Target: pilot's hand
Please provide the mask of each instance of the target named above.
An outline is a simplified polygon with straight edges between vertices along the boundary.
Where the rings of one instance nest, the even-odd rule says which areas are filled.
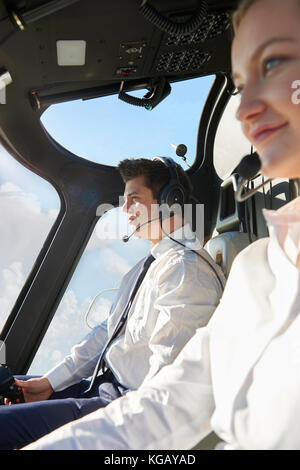
[[[15,384],[22,388],[23,393],[25,402],[29,402],[42,401],[46,400],[50,397],[53,392],[53,390],[47,378],[42,377],[40,378],[35,378],[29,379],[25,381],[17,379],[15,379]]]

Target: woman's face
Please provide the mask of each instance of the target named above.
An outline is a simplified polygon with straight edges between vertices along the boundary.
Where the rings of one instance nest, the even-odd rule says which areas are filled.
[[[234,39],[232,51],[232,65],[234,82],[241,94],[241,101],[237,113],[237,118],[241,121],[243,132],[256,149],[262,162],[262,173],[271,178],[300,178],[300,2],[296,0],[258,0],[247,12],[241,22]]]

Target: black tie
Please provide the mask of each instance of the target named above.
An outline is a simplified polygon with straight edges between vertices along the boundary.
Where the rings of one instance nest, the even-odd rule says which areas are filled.
[[[139,275],[136,282],[129,299],[121,315],[119,320],[116,325],[112,335],[107,341],[104,346],[94,371],[89,388],[85,393],[87,393],[91,390],[93,386],[100,369],[104,370],[104,357],[106,352],[111,344],[121,331],[127,319],[128,315],[130,309],[135,296],[151,264],[155,259],[151,254],[145,261],[142,267]]]

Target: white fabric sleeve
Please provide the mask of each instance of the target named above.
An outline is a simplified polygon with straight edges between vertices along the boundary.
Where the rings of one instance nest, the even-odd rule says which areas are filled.
[[[132,391],[103,408],[71,423],[67,424],[25,448],[27,450],[72,450],[106,449],[131,450],[148,449],[157,450],[188,449],[192,448],[203,438],[211,432],[210,418],[214,410],[214,402],[211,379],[209,353],[209,333],[208,328],[200,328],[180,353],[174,363],[165,367],[154,377],[136,391]]]
[[[102,348],[107,339],[107,326],[106,321],[96,327],[84,338],[82,342],[74,346],[71,351],[71,354],[66,357],[57,365],[44,375],[49,381],[54,391],[62,390],[80,381],[81,379],[89,377],[92,373],[97,363],[98,358]]]

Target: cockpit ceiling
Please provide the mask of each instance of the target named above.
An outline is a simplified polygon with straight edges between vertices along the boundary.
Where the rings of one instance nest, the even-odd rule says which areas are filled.
[[[125,90],[144,87],[151,78],[164,77],[171,82],[198,76],[230,71],[230,46],[232,34],[230,22],[231,14],[236,2],[227,0],[207,0],[206,16],[196,30],[185,34],[169,33],[164,32],[144,17],[140,10],[141,0],[95,0],[25,1],[1,0],[0,5],[0,69],[7,70],[16,78],[24,91],[30,95],[33,106],[42,107],[56,102],[79,98],[89,98],[117,92],[123,80]],[[176,23],[184,23],[190,20],[198,9],[199,0],[147,0],[160,14]],[[83,61],[76,65],[58,65],[58,45],[66,45],[65,41],[77,42],[82,47]],[[45,7],[52,12],[47,15]],[[42,14],[33,14],[41,10]]]

